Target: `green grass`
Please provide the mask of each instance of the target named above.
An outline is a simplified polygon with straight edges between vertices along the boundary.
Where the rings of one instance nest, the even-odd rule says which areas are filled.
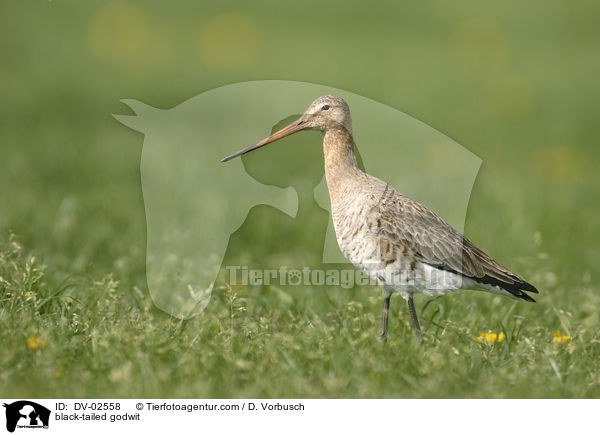
[[[137,288],[124,289],[110,275],[98,280],[86,277],[59,282],[33,257],[25,254],[13,237],[0,255],[1,335],[4,350],[0,357],[3,396],[62,397],[132,397],[160,395],[170,397],[576,397],[597,397],[600,393],[600,349],[596,327],[597,314],[586,311],[585,306],[597,306],[599,297],[590,293],[578,310],[570,313],[548,303],[527,306],[501,297],[479,294],[431,299],[419,308],[426,337],[422,347],[413,335],[403,301],[394,298],[389,341],[383,344],[377,337],[381,299],[378,293],[359,290],[301,289],[285,292],[276,288],[257,288],[235,291],[230,287],[218,287],[205,314],[188,321],[178,321],[153,308],[148,296]],[[479,331],[505,332],[506,340],[493,345],[475,341]],[[565,344],[554,344],[552,335],[558,329],[572,338]],[[32,350],[27,343],[27,337],[39,337],[42,344]]]
[[[600,109],[597,5],[586,1],[576,8],[560,1],[485,5],[474,1],[455,6],[443,1],[376,8],[358,3],[288,5],[283,16],[269,4],[214,6],[131,1],[121,10],[118,2],[4,2],[0,8],[0,94],[0,247],[0,397],[566,397],[600,397],[600,286],[598,282],[600,226],[599,127],[596,119]],[[139,173],[142,136],[118,124],[109,114],[128,112],[118,100],[131,97],[157,107],[169,108],[207,89],[239,81],[276,78],[326,84],[361,94],[406,112],[450,136],[484,160],[470,202],[465,231],[472,241],[541,289],[535,305],[479,292],[415,300],[425,334],[425,346],[417,345],[403,301],[393,298],[389,342],[377,340],[382,302],[379,289],[228,287],[220,281],[204,314],[182,322],[154,308],[145,283],[145,220]],[[254,208],[227,259],[232,264],[310,264],[312,244],[306,229],[264,207]],[[480,331],[504,332],[507,339],[492,346],[474,341]],[[271,227],[288,242],[280,245],[261,236]],[[565,345],[552,343],[555,330],[572,337]],[[324,215],[316,208],[303,222],[320,223]],[[31,351],[27,338],[40,337],[44,344]],[[225,28],[228,20],[246,32],[243,36]],[[224,27],[230,39],[211,34]],[[213,39],[220,49],[213,51],[205,44]],[[232,47],[245,44],[242,55]]]

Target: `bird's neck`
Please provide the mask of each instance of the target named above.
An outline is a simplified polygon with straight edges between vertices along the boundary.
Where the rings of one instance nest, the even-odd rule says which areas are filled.
[[[331,200],[333,204],[343,197],[345,190],[349,189],[351,184],[363,173],[358,167],[354,151],[354,142],[352,134],[346,128],[327,129],[324,134],[323,144],[326,179]]]

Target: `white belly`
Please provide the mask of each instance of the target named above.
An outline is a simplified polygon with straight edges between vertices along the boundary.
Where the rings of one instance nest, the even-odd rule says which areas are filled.
[[[385,292],[394,291],[400,293],[405,299],[415,292],[430,296],[439,295],[449,292],[454,292],[462,288],[473,287],[476,283],[455,273],[444,271],[422,263],[418,261],[410,255],[403,255],[394,247],[390,247],[388,242],[375,235],[371,234],[366,226],[360,230],[356,230],[361,225],[334,225],[339,246],[343,254],[355,266],[365,273],[372,279],[384,286]],[[341,218],[338,222],[345,222]],[[358,220],[361,216],[355,216]]]

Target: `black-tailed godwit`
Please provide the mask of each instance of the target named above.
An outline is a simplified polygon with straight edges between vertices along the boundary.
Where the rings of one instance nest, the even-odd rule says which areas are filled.
[[[224,162],[302,130],[321,130],[324,134],[323,145],[325,164],[325,174],[331,202],[332,217],[338,243],[342,252],[353,264],[382,285],[384,300],[381,337],[387,339],[388,315],[391,295],[396,291],[406,300],[416,334],[421,339],[421,332],[413,300],[413,294],[437,295],[466,288],[480,289],[526,301],[535,302],[526,292],[538,293],[536,288],[495,261],[442,219],[423,205],[399,193],[385,182],[364,172],[358,167],[354,152],[351,115],[348,105],[341,97],[326,95],[315,100],[298,120],[262,140],[223,159]]]

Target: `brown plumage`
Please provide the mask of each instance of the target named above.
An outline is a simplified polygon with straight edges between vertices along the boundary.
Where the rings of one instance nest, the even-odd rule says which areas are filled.
[[[355,159],[351,115],[347,104],[341,97],[326,95],[315,100],[298,120],[267,138],[222,160],[226,161],[237,156],[256,149],[285,136],[306,129],[317,129],[324,133],[323,146],[326,178],[331,201],[332,217],[338,243],[343,254],[357,267],[382,284],[384,296],[384,305],[381,336],[386,339],[390,298],[393,292],[398,292],[407,300],[415,331],[421,336],[413,300],[413,293],[433,295],[465,288],[476,288],[513,297],[524,301],[535,302],[526,292],[538,292],[535,287],[496,262],[438,216],[423,205],[399,193],[383,181],[360,170]]]
[[[468,239],[423,205],[404,196],[390,188],[386,207],[381,207],[378,211],[380,219],[389,225],[382,225],[381,232],[385,237],[404,247],[416,260],[444,271],[453,272],[472,279],[479,284],[498,286],[505,290],[515,297],[524,300],[534,302],[524,291],[537,293],[537,289],[518,276],[499,264],[484,252],[478,248]],[[421,231],[425,227],[427,231]]]

